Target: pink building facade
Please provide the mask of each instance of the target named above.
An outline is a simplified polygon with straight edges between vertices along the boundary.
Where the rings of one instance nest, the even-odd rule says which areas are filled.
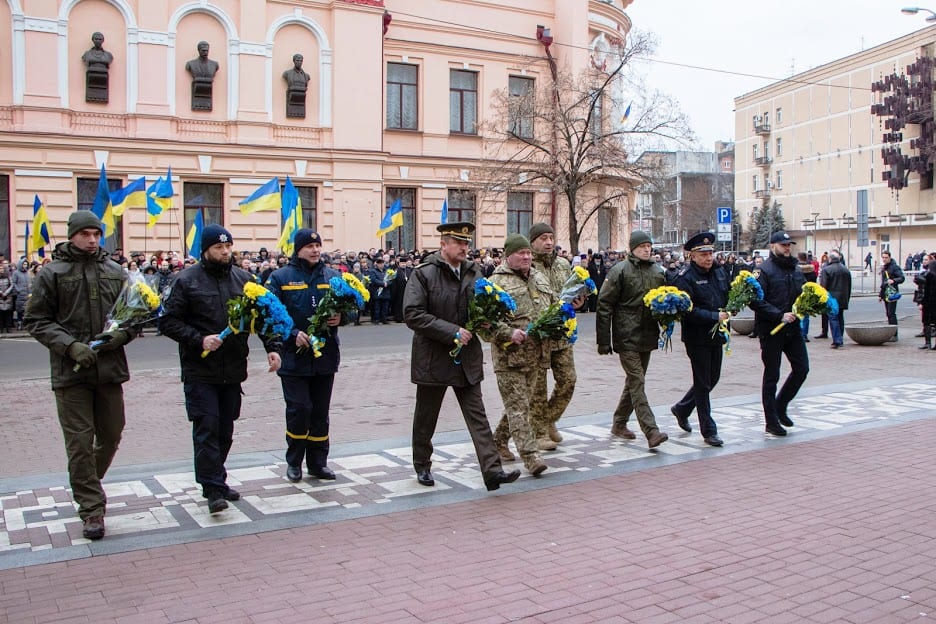
[[[602,37],[626,38],[631,23],[624,11],[630,0],[290,0],[0,0],[0,248],[14,258],[26,252],[24,234],[37,194],[50,214],[53,242],[64,240],[66,216],[76,208],[91,208],[102,164],[113,189],[145,175],[148,185],[171,168],[175,194],[171,209],[150,229],[144,209],[127,210],[107,244],[128,251],[180,250],[195,213],[201,210],[207,223],[221,223],[233,231],[237,249],[273,248],[282,230],[281,217],[275,210],[242,215],[236,204],[272,177],[291,177],[303,202],[303,225],[319,230],[328,249],[433,248],[443,200],[448,202],[449,220],[470,219],[478,225],[477,247],[500,246],[508,230],[524,232],[532,221],[553,221],[562,240],[561,213],[547,188],[487,201],[474,192],[471,170],[482,153],[482,127],[491,114],[492,93],[509,88],[512,79],[540,80],[548,76],[543,47],[535,37],[537,25],[551,27],[559,63],[574,69],[588,66]],[[95,31],[104,34],[103,49],[113,55],[107,73],[107,102],[87,100],[85,55]],[[199,41],[210,43],[208,58],[219,64],[211,85],[211,110],[193,110],[192,79],[185,65],[197,57]],[[283,76],[299,53],[308,77],[304,117],[287,116],[287,83]],[[374,235],[387,205],[400,198],[405,226],[382,240]],[[595,226],[582,241],[622,238],[621,232],[598,232]]]

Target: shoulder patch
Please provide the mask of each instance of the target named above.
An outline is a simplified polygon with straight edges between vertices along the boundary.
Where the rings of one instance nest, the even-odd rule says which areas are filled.
[[[684,276],[689,270],[689,265],[685,265],[678,271],[677,275],[680,276]]]

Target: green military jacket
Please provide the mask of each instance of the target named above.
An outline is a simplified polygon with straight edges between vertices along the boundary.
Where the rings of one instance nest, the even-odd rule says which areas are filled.
[[[491,281],[501,287],[513,298],[517,308],[510,323],[500,323],[484,336],[490,340],[494,371],[518,371],[549,367],[549,345],[530,338],[518,345],[511,342],[512,331],[517,328],[525,330],[530,323],[552,303],[557,299],[545,274],[533,268],[527,278],[509,268],[505,262],[497,267],[491,277]]]
[[[572,269],[570,264],[566,259],[559,256],[554,252],[550,253],[540,253],[534,252],[533,257],[533,267],[545,274],[556,297],[558,299],[563,289],[564,284],[571,274]],[[550,348],[553,350],[559,350],[569,348],[573,345],[565,340],[550,340]]]
[[[644,304],[643,298],[650,290],[665,285],[665,271],[653,260],[643,261],[629,254],[626,259],[615,264],[608,273],[598,296],[596,327],[598,348],[612,346],[615,352],[631,351],[645,352],[657,349],[660,330],[658,323]]]

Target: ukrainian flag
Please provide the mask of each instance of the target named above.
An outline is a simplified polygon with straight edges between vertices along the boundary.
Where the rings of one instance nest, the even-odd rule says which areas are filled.
[[[276,248],[282,251],[285,255],[292,256],[294,249],[294,241],[296,232],[300,226],[302,211],[301,200],[289,176],[288,175],[282,193],[282,200],[281,213],[283,225],[283,229],[280,237],[277,243]]]
[[[153,227],[159,219],[164,211],[171,207],[171,202],[174,192],[171,181],[171,167],[169,167],[165,178],[161,177],[152,185],[146,190],[147,200],[146,206],[148,217],[147,227]]]
[[[102,164],[97,191],[91,210],[101,221],[103,226],[102,238],[106,238],[115,231],[116,226],[115,224],[105,166]]]
[[[280,192],[280,186],[278,177],[275,177],[260,187],[248,197],[239,203],[240,209],[242,214],[249,214],[263,210],[282,210],[282,202]]]
[[[379,238],[399,227],[403,226],[403,217],[401,200],[397,198],[388,209],[382,220],[375,235]]]
[[[45,246],[51,244],[50,234],[51,230],[51,225],[44,205],[36,194],[34,198],[34,214],[32,226],[32,235],[29,256],[34,251],[38,252],[39,257],[45,258]]]
[[[127,208],[145,208],[147,203],[146,192],[145,177],[140,177],[125,187],[117,190],[111,193],[111,198],[112,212],[115,217],[121,217]]]
[[[201,236],[204,225],[203,218],[201,210],[198,210],[195,215],[193,223],[186,237],[186,246],[188,250],[188,254],[196,259],[200,259],[201,255]]]
[[[28,220],[25,224],[25,240],[26,258],[32,261],[32,256],[34,251],[33,244],[33,240],[30,234],[30,224]]]

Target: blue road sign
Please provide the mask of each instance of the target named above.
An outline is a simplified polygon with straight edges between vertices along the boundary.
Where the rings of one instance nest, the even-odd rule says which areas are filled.
[[[717,224],[731,224],[731,209],[728,207],[718,207],[717,210]]]

